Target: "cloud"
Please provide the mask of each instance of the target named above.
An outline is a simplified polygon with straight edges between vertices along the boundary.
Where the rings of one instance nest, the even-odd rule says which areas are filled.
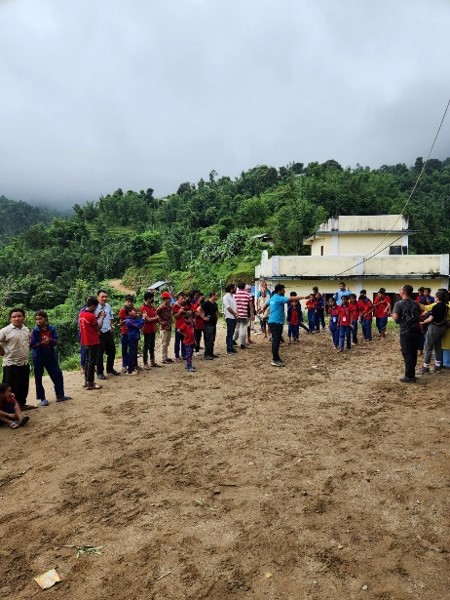
[[[280,166],[292,160],[304,162],[334,158],[344,165],[366,164],[375,168],[382,164],[402,162],[409,164],[428,151],[449,96],[447,58],[450,44],[446,29],[450,13],[450,4],[436,0],[367,3],[351,0],[341,4],[328,0],[287,0],[277,3],[267,0],[226,1],[186,0],[132,0],[126,4],[120,1],[12,0],[0,3],[0,18],[2,25],[0,75],[2,83],[0,121],[1,195],[33,201],[46,201],[63,206],[99,197],[119,187],[126,189],[154,188],[157,196],[175,191],[181,181],[196,181],[214,169],[222,175],[238,176],[240,171],[262,163]],[[447,121],[433,155],[442,158],[449,154]]]

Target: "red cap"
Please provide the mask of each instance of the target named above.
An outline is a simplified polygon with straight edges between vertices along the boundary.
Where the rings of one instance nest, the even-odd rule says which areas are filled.
[[[170,293],[166,291],[161,294],[162,299],[163,298],[170,298],[172,297]]]

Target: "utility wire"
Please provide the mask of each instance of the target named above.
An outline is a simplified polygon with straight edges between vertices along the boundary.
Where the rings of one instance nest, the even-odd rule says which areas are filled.
[[[400,218],[404,216],[404,213],[414,193],[425,170],[427,164],[433,151],[443,125],[450,105],[450,99],[449,99],[443,115],[428,154],[411,192],[404,205],[399,216],[394,223],[391,229],[379,243],[372,252],[368,253],[360,262],[337,274],[336,275],[337,278],[349,271],[363,264],[376,256],[393,244],[389,244],[379,250],[378,249],[385,241],[390,234],[394,231],[396,225]],[[402,238],[403,234],[398,238],[394,242]]]

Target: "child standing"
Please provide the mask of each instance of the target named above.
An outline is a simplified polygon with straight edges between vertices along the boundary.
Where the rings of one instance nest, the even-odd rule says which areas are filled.
[[[155,356],[155,344],[157,324],[159,318],[156,313],[156,310],[154,306],[154,291],[147,291],[144,295],[144,302],[141,308],[141,313],[145,320],[145,323],[142,330],[144,337],[143,357],[144,369],[149,369],[152,367],[161,367],[156,363]],[[150,366],[148,363],[148,358],[150,355]]]
[[[128,331],[125,322],[128,314],[127,309],[134,306],[134,297],[131,295],[126,295],[125,297],[124,306],[120,310],[118,315],[120,322],[121,345],[122,353],[122,373],[127,373],[128,369],[129,362],[128,358],[129,356],[130,346],[128,336]]]
[[[40,406],[48,406],[49,404],[42,382],[45,367],[54,385],[57,403],[71,399],[71,397],[64,394],[64,386],[63,375],[58,363],[57,355],[55,349],[58,343],[58,336],[54,326],[49,325],[47,313],[42,310],[35,312],[35,318],[36,326],[32,331],[30,341],[30,347],[32,350],[32,358],[34,369],[36,392],[36,396]]]
[[[385,288],[380,288],[379,292],[374,300],[374,313],[376,321],[376,326],[378,330],[380,338],[384,340],[386,333],[386,329],[388,318],[391,312],[391,302],[390,298],[386,294]]]
[[[328,303],[328,313],[330,317],[329,328],[332,338],[334,349],[338,351],[339,345],[339,313],[335,298],[331,297]]]
[[[325,329],[325,306],[323,296],[318,291],[314,293],[314,297],[317,304],[316,313],[316,331],[320,331],[320,328]]]
[[[349,306],[351,311],[352,327],[352,340],[354,344],[358,344],[357,334],[358,328],[358,324],[359,312],[357,304],[357,299],[356,294],[349,294]]]
[[[359,312],[361,323],[362,335],[363,341],[372,341],[372,327],[373,305],[372,303],[366,295],[366,290],[361,290],[360,296],[357,304]]]
[[[308,298],[306,304],[308,319],[308,324],[310,332],[314,334],[316,327],[316,323],[317,303],[315,299],[315,294],[311,293]]]
[[[299,343],[299,329],[302,318],[301,306],[298,300],[294,300],[288,304],[287,318],[288,322],[288,343],[291,344],[291,340],[294,343]],[[297,293],[294,291],[290,293],[290,297],[297,297]]]
[[[346,339],[346,346],[349,351],[351,347],[352,321],[352,310],[349,304],[349,299],[347,295],[343,295],[341,298],[342,303],[341,306],[338,306],[339,324],[339,350],[341,353],[344,349],[344,343]]]
[[[127,331],[128,346],[129,348],[127,372],[128,375],[135,375],[137,372],[137,362],[138,344],[140,337],[140,331],[146,322],[144,318],[138,318],[136,308],[132,306],[125,308],[126,317],[125,320],[125,324]]]
[[[29,420],[29,416],[23,416],[22,412],[14,394],[11,391],[10,385],[6,383],[2,383],[0,386],[0,422],[8,425],[12,429],[16,429],[27,424]]]
[[[189,372],[194,372],[197,370],[193,367],[192,362],[193,348],[195,344],[193,315],[192,311],[186,310],[184,314],[184,318],[183,322],[179,322],[177,330],[179,334],[183,339],[183,343],[185,351],[186,365],[186,370]]]

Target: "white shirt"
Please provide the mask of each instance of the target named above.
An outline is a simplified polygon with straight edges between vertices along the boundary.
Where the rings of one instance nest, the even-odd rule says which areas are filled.
[[[29,339],[30,335],[27,327],[17,328],[12,324],[0,329],[0,342],[6,352],[3,358],[3,366],[20,366],[27,365],[29,361]]]
[[[234,319],[236,318],[234,313],[237,313],[237,306],[235,298],[231,293],[226,293],[222,300],[223,306],[224,319]],[[232,312],[227,309],[230,308]]]

